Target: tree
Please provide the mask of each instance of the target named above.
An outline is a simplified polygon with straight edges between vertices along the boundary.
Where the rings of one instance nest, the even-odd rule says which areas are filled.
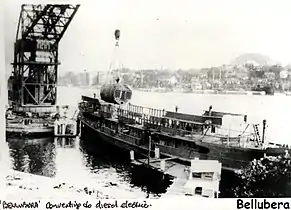
[[[278,156],[280,157],[268,157],[257,160],[252,161],[244,170],[236,174],[236,178],[238,178],[238,184],[233,190],[235,197],[291,197],[291,159],[286,157]]]
[[[280,79],[280,72],[285,69],[280,65],[276,64],[278,65],[274,65],[269,67],[269,71],[275,73],[276,79]]]

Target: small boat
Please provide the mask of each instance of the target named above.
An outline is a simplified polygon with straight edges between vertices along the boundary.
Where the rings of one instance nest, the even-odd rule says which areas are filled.
[[[274,95],[275,91],[273,86],[271,85],[258,85],[255,87],[251,88],[251,90],[253,93],[253,95]]]

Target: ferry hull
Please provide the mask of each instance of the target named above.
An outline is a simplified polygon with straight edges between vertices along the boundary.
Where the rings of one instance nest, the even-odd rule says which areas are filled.
[[[206,149],[204,150],[208,149],[208,152],[199,152],[194,150],[188,149],[174,148],[161,145],[159,145],[160,151],[164,153],[169,153],[182,159],[182,160],[186,160],[190,161],[191,159],[198,158],[202,160],[217,160],[222,163],[224,169],[232,170],[236,170],[241,168],[249,164],[249,162],[253,160],[254,159],[258,159],[264,156],[264,153],[260,151],[252,152],[254,151],[236,151],[233,149],[229,149],[217,148],[210,146],[208,147],[205,145],[202,146]]]
[[[206,135],[200,131],[199,127],[196,127],[196,132],[192,132],[191,136],[185,134],[186,130],[182,132],[177,132],[167,125],[163,126],[158,125],[155,117],[144,118],[144,125],[130,112],[124,113],[121,108],[113,117],[112,113],[104,111],[101,105],[96,111],[90,109],[92,102],[81,102],[79,106],[80,111],[78,117],[79,120],[88,127],[94,130],[98,136],[98,139],[103,140],[109,143],[117,146],[125,150],[132,150],[147,155],[149,148],[149,142],[151,142],[151,153],[154,153],[156,146],[160,149],[161,156],[173,158],[177,161],[189,164],[195,157],[204,160],[217,160],[222,163],[223,169],[236,170],[243,168],[253,160],[262,158],[265,156],[273,156],[284,155],[286,148],[282,145],[277,148],[264,148],[258,144],[257,139],[249,139],[248,145],[240,145],[241,140],[236,137],[228,138],[227,143],[224,138],[211,135]],[[229,113],[216,112],[212,112],[210,116],[206,111],[202,116],[186,115],[181,113],[167,112],[163,119],[186,120],[189,122],[194,122],[198,125],[204,125],[210,117],[213,124],[219,126],[222,122],[222,116]],[[165,121],[160,123],[164,125]],[[106,103],[103,107],[107,107]],[[289,148],[289,154],[291,153]]]
[[[123,150],[128,151],[132,150],[138,153],[142,153],[146,154],[147,150],[148,151],[146,147],[141,145],[137,145],[134,141],[130,142],[129,140],[126,141],[122,139],[117,137],[118,136],[113,136],[107,133],[103,132],[99,129],[94,128],[87,120],[83,118],[79,118],[80,122],[85,126],[92,131],[93,131],[97,138],[96,139],[107,143],[117,147]]]
[[[193,141],[190,146],[182,146],[172,145],[170,146],[162,144],[157,144],[161,152],[173,155],[178,157],[184,160],[190,161],[191,159],[198,158],[204,160],[217,160],[222,163],[223,169],[235,170],[240,169],[246,166],[255,159],[259,159],[265,156],[275,156],[284,155],[287,150],[289,154],[291,154],[291,150],[283,147],[279,148],[271,147],[265,149],[240,147],[228,146],[224,144],[211,143],[202,141]],[[158,142],[175,141],[180,139],[174,136],[170,136],[157,132],[155,135],[157,136]]]
[[[188,161],[192,159],[197,158],[204,160],[217,160],[222,163],[223,169],[234,170],[238,170],[246,167],[249,163],[255,159],[259,159],[265,156],[275,156],[284,155],[287,149],[289,154],[291,153],[291,150],[287,148],[271,148],[261,149],[241,148],[229,147],[222,145],[203,142],[195,142],[195,147],[190,149],[191,148],[176,148],[163,145],[158,145],[161,152],[171,154],[180,158],[183,160],[188,160]]]
[[[96,140],[102,141],[117,147],[123,150],[128,151],[132,150],[138,153],[138,154],[142,154],[147,155],[148,151],[148,144],[141,144],[138,142],[127,139],[127,140],[119,138],[118,135],[112,135],[102,131],[98,129],[91,125],[90,121],[84,117],[79,117],[80,122],[85,126],[92,131],[94,131],[94,135],[96,135]],[[166,157],[177,158],[177,161],[182,162],[188,165],[190,164],[191,159],[198,158],[202,160],[218,160],[220,159],[210,158],[213,157],[209,155],[209,149],[203,146],[197,146],[199,153],[195,152],[194,150],[180,149],[156,144],[155,148],[156,147],[160,149],[161,156]],[[223,169],[232,170],[234,169],[226,166],[230,164],[223,164]],[[151,150],[151,154],[154,155],[154,147],[152,146]],[[154,136],[153,139],[154,141]]]
[[[221,162],[223,169],[233,171],[238,170],[248,165],[251,161],[255,159],[259,159],[265,156],[274,156],[283,155],[286,149],[282,148],[268,148],[264,150],[260,149],[240,148],[227,147],[224,145],[214,144],[203,142],[195,142],[194,148],[175,148],[175,147],[158,144],[154,147],[158,147],[162,156],[167,157],[175,157],[181,162],[186,164],[190,164],[190,161],[195,158],[198,158],[202,160],[217,160]],[[148,144],[142,144],[136,141],[128,139],[126,140],[118,137],[118,135],[112,135],[95,128],[89,123],[88,119],[84,118],[79,119],[85,126],[94,131],[97,136],[97,139],[103,141],[127,151],[133,150],[134,151],[146,155],[148,151]],[[154,134],[152,140],[155,141],[155,136]],[[153,155],[153,147],[151,151]]]

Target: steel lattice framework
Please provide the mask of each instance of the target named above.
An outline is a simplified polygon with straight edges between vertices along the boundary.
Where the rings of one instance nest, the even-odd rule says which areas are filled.
[[[11,99],[17,107],[51,107],[56,104],[57,90],[56,84],[57,86],[58,65],[60,64],[58,60],[58,49],[59,43],[69,25],[77,11],[80,5],[65,5],[50,4],[46,5],[22,5],[17,29],[16,40],[14,47],[14,54],[13,73],[11,78],[12,82],[12,94]]]

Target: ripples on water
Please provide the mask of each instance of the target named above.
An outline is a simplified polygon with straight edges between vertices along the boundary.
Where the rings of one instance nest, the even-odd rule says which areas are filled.
[[[9,138],[8,142],[13,169],[24,172],[51,177],[55,177],[62,180],[66,180],[69,183],[82,183],[110,193],[113,197],[122,198],[133,198],[146,197],[149,192],[153,197],[157,197],[166,192],[167,187],[172,183],[169,177],[165,176],[163,179],[161,173],[151,170],[147,170],[143,167],[139,166],[134,166],[130,164],[129,153],[113,147],[106,144],[98,143],[96,138],[87,135],[85,139],[80,140],[68,139],[52,139],[48,138],[34,139],[15,139]]]
[[[56,154],[55,146],[51,140],[46,138],[34,139],[24,139],[8,138],[8,144],[10,151],[10,158],[12,163],[13,169],[24,172],[45,176],[52,177],[54,176],[56,171],[55,164],[55,158]]]
[[[8,144],[10,152],[10,157],[13,169],[20,171],[44,176],[53,177],[71,184],[76,184],[81,183],[91,187],[95,187],[99,190],[116,198],[140,198],[147,197],[148,193],[153,197],[159,197],[165,193],[167,189],[172,183],[172,179],[168,176],[164,176],[159,172],[140,166],[134,166],[130,164],[130,156],[128,151],[124,151],[120,149],[99,141],[94,136],[90,134],[90,131],[86,130],[86,136],[82,136],[81,140],[67,139],[53,139],[49,138],[33,139],[8,139]],[[228,180],[233,178],[229,172],[223,171],[220,185],[221,197],[232,197],[231,188],[235,186],[235,182],[229,182]]]

